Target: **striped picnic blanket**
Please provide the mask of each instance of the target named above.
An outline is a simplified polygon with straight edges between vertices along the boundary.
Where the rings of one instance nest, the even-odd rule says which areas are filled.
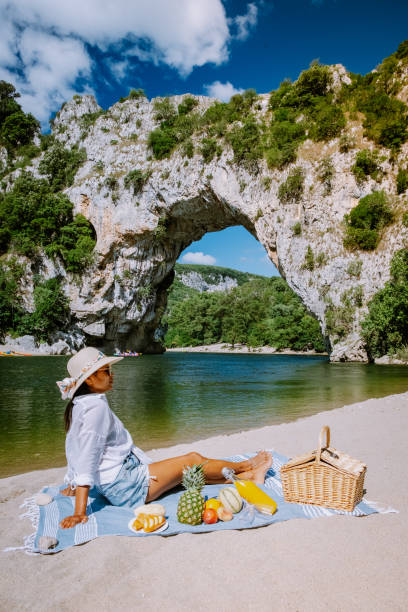
[[[273,466],[267,473],[263,488],[277,503],[278,508],[274,515],[266,516],[259,513],[243,510],[234,516],[233,520],[209,525],[205,524],[194,526],[179,523],[177,519],[177,506],[180,495],[180,488],[161,497],[159,501],[165,506],[168,528],[161,533],[137,534],[129,529],[128,524],[134,515],[132,509],[112,506],[93,489],[90,490],[87,513],[89,517],[88,522],[69,529],[61,529],[58,524],[64,517],[73,514],[75,501],[75,497],[66,497],[60,494],[61,487],[53,486],[46,487],[41,491],[53,496],[53,501],[45,506],[37,506],[34,501],[34,497],[26,499],[22,506],[26,511],[21,517],[30,517],[35,528],[35,532],[26,538],[24,548],[29,553],[39,553],[39,537],[44,536],[56,537],[58,545],[47,553],[55,553],[72,546],[81,544],[101,536],[114,535],[124,535],[132,537],[148,537],[156,535],[168,536],[186,532],[197,533],[219,530],[255,528],[296,518],[313,518],[340,514],[360,517],[379,512],[392,512],[392,509],[381,508],[378,504],[364,500],[357,505],[353,512],[339,511],[312,505],[287,503],[283,500],[282,486],[280,476],[280,469],[289,459],[271,450],[273,454]],[[223,485],[205,485],[203,493],[207,498],[216,497]],[[230,456],[228,461],[241,461],[252,456],[251,454]]]

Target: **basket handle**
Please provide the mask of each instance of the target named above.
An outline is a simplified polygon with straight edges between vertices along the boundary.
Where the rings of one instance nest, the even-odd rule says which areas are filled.
[[[316,463],[320,463],[321,454],[322,450],[329,447],[330,445],[330,428],[327,426],[323,426],[320,433],[317,452],[316,453]],[[324,446],[323,443],[324,434],[326,434],[326,443]]]

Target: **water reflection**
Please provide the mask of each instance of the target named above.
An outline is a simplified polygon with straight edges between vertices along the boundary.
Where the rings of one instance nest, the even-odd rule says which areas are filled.
[[[329,364],[326,358],[276,355],[220,355],[172,353],[161,356],[147,356],[125,359],[115,367],[114,391],[108,394],[110,404],[132,434],[136,443],[146,449],[199,439],[227,432],[239,431],[290,420],[366,399],[406,391],[406,369],[401,366],[380,366],[356,364]],[[37,357],[33,358],[1,358],[0,366],[0,476],[65,464],[63,418],[65,403],[60,400],[55,381],[65,376],[67,357]]]

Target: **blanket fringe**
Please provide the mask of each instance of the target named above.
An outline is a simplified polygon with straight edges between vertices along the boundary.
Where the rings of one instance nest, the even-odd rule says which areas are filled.
[[[380,502],[370,501],[364,498],[365,499],[361,500],[377,512],[382,514],[391,513],[399,513],[399,510],[396,509],[390,506],[386,506],[381,504]]]
[[[39,523],[40,511],[38,506],[35,501],[36,495],[25,499],[23,503],[20,506],[21,510],[25,507],[26,511],[20,515],[19,519],[30,518],[34,532],[24,538],[24,545],[19,547],[8,547],[2,550],[6,552],[21,550],[23,550],[29,555],[36,555],[40,553],[35,552],[34,548],[36,535]]]

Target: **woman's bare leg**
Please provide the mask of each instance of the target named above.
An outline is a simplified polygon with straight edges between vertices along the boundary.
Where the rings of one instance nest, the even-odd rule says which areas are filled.
[[[234,469],[236,474],[242,478],[256,482],[263,482],[266,472],[272,464],[272,456],[265,451],[248,460],[240,462],[231,462],[223,460],[211,459],[207,459],[198,453],[194,452],[181,456],[149,464],[149,470],[150,476],[154,478],[150,480],[149,489],[146,501],[149,502],[157,498],[166,491],[180,484],[182,479],[183,469],[187,466],[197,465],[203,463],[203,467],[206,481],[211,484],[226,482],[222,474],[222,468],[227,467]]]

